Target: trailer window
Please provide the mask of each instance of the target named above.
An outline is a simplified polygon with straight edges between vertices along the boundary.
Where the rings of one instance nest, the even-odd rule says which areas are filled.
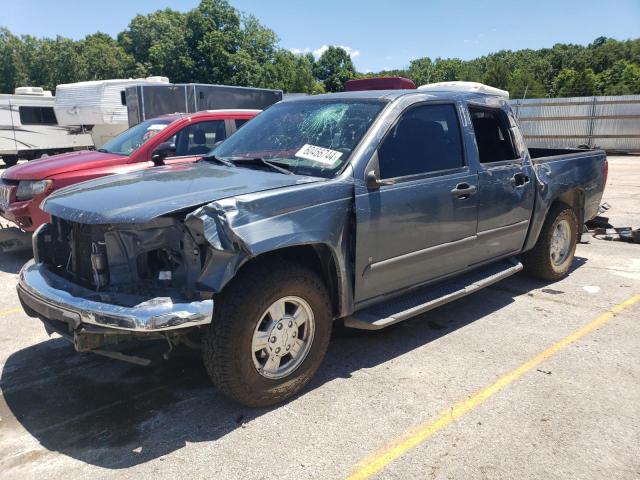
[[[510,134],[508,120],[505,113],[501,110],[475,107],[470,107],[469,109],[478,148],[480,163],[488,163],[514,159],[518,158]]]
[[[56,119],[53,107],[20,106],[19,111],[20,121],[22,125],[57,125],[57,119]]]
[[[382,143],[378,151],[380,174],[382,178],[393,178],[454,169],[464,167],[464,161],[459,124],[455,106],[451,104],[423,105],[415,107],[404,113],[400,119],[391,129]]]

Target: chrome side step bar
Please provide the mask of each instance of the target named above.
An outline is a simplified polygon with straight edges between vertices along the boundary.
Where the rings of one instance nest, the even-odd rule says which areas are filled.
[[[408,319],[436,308],[463,297],[504,279],[522,270],[524,266],[517,260],[511,259],[492,264],[454,278],[436,284],[430,285],[393,299],[380,305],[376,305],[360,311],[355,312],[352,316],[345,318],[344,323],[346,327],[357,329],[372,330],[378,330]]]

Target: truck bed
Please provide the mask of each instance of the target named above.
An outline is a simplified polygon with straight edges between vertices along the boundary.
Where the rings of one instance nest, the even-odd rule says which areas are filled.
[[[529,148],[530,158],[534,161],[540,159],[545,159],[549,157],[562,156],[572,154],[585,153],[591,151],[586,149],[567,149],[545,148]]]
[[[603,150],[530,148],[529,152],[536,174],[537,181],[536,198],[529,233],[524,251],[531,249],[534,245],[552,203],[557,200],[576,206],[581,224],[594,217],[597,213],[606,180],[606,154]]]

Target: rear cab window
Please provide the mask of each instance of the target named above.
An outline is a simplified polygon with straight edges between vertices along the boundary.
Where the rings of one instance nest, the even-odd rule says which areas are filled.
[[[455,104],[425,104],[413,107],[405,112],[387,134],[378,151],[378,158],[381,178],[391,178],[404,177],[435,172],[444,172],[464,167],[463,147],[459,122]]]

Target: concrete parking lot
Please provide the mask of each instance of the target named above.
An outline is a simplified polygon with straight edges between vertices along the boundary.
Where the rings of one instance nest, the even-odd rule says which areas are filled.
[[[583,237],[570,277],[553,284],[542,284],[520,274],[473,295],[388,330],[334,337],[323,368],[299,397],[277,408],[251,410],[228,401],[211,385],[198,358],[183,353],[145,368],[87,354],[77,354],[62,338],[47,337],[41,324],[22,313],[14,290],[18,269],[28,258],[28,254],[0,254],[0,479],[92,478],[208,478],[241,479],[362,478],[489,478],[640,479],[640,245]],[[604,200],[612,205],[609,215],[614,226],[640,225],[640,157],[610,157],[610,176]],[[162,353],[164,345],[149,349],[152,354]]]

